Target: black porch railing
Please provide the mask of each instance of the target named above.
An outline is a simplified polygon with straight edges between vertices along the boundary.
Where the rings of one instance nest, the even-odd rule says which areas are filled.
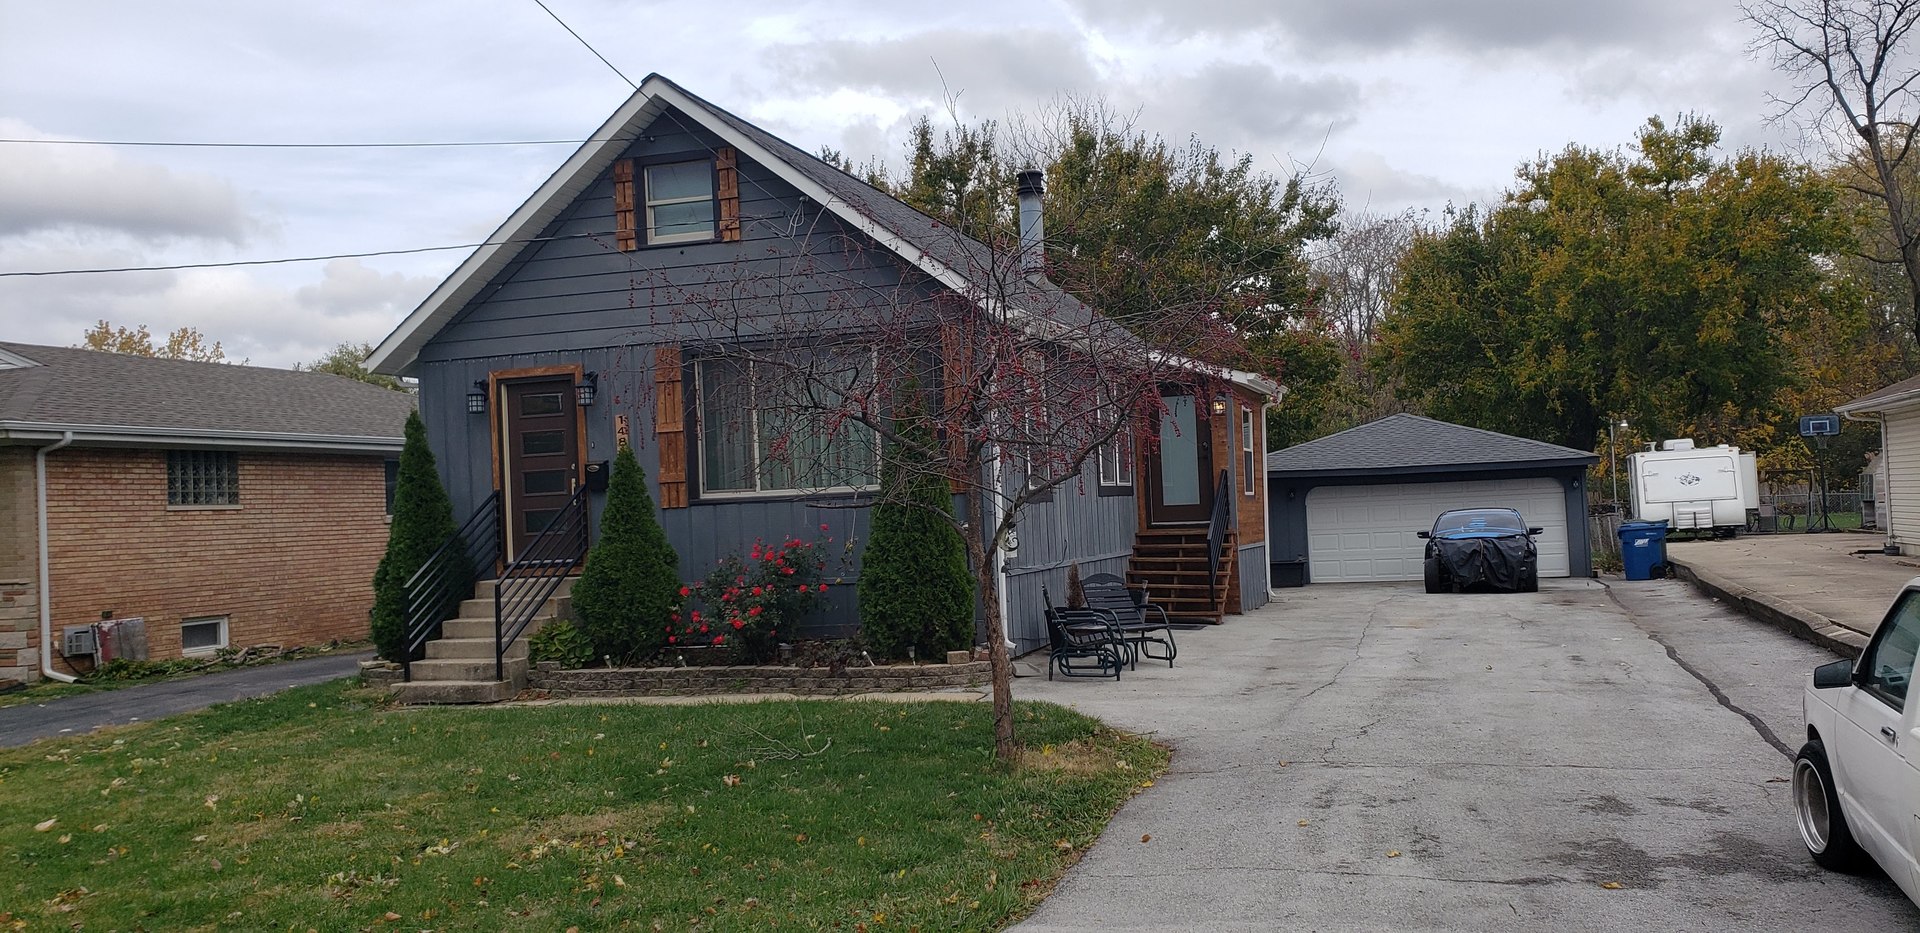
[[[500,523],[499,495],[496,491],[482,501],[462,526],[440,545],[405,584],[404,647],[402,658],[403,680],[411,680],[411,662],[427,641],[433,638],[462,600],[469,597],[480,574],[491,569],[500,553],[502,527]]]
[[[589,542],[588,489],[583,483],[555,517],[521,548],[517,557],[501,574],[495,588],[496,680],[504,680],[504,659],[507,651],[532,622],[567,577],[584,562]]]
[[[1230,509],[1233,503],[1228,471],[1222,469],[1216,488],[1208,529],[1207,545],[1209,606],[1216,608],[1219,604],[1218,583],[1219,571],[1223,558],[1223,548],[1226,532],[1231,519]]]

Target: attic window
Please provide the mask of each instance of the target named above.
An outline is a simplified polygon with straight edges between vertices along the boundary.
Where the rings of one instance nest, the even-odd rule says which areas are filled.
[[[646,243],[663,244],[712,240],[715,235],[715,185],[712,161],[706,160],[647,165],[644,172]]]

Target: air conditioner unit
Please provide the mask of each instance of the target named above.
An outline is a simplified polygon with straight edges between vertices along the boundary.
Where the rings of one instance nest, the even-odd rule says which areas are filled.
[[[93,625],[63,626],[63,655],[68,657],[81,656],[93,656],[97,654],[96,632]]]

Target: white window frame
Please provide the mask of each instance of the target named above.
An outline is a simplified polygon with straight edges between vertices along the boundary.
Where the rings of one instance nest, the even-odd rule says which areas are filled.
[[[717,192],[713,177],[713,166],[711,160],[689,159],[643,165],[641,183],[643,189],[644,203],[646,242],[651,245],[661,245],[688,242],[705,242],[715,239],[718,223],[718,208],[716,202],[712,227],[704,232],[693,232],[663,235],[656,233],[657,227],[654,218],[654,209],[658,206],[666,206],[704,201],[717,202]],[[708,169],[709,185],[705,196],[657,199],[653,197],[652,173],[654,169],[698,163],[704,165]]]
[[[1098,482],[1101,487],[1109,489],[1132,489],[1135,484],[1134,476],[1132,432],[1129,425],[1124,425],[1099,448]]]
[[[739,490],[708,490],[707,485],[709,474],[706,459],[706,365],[714,360],[729,359],[723,353],[712,357],[695,359],[694,381],[696,434],[691,445],[699,472],[699,498],[709,500],[779,498],[823,494],[839,494],[873,492],[879,489],[878,477],[881,461],[880,433],[856,423],[849,427],[869,431],[873,441],[873,467],[876,482],[864,485],[843,485],[812,488],[770,488],[761,486],[764,456],[761,450],[760,409],[750,407],[745,429],[749,433],[750,461],[755,488]],[[870,349],[866,351],[869,367],[877,367],[877,351]],[[749,357],[747,361],[750,381],[753,367],[759,362]]]
[[[230,642],[229,633],[229,616],[221,616],[183,618],[180,624],[182,651],[182,657],[191,657],[212,655],[227,648]],[[190,626],[210,624],[218,625],[219,638],[216,645],[191,648],[186,647],[186,629]]]
[[[1258,459],[1255,438],[1256,423],[1253,408],[1246,406],[1240,405],[1242,442],[1242,462],[1245,475],[1243,483],[1245,496],[1252,497],[1257,494],[1256,476],[1258,472]]]

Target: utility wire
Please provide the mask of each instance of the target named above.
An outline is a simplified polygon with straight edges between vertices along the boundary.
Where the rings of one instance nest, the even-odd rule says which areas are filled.
[[[0,271],[0,277],[36,277],[91,274],[167,271],[271,265],[344,259],[416,254],[493,246],[538,243],[575,239],[605,238],[606,234],[587,233],[547,237],[540,237],[437,246],[312,256],[218,262],[149,266],[112,267],[59,270]]]
[[[168,141],[100,140],[0,138],[0,144],[33,144],[90,146],[269,149],[378,149],[445,148],[571,145],[611,141],[604,139],[571,140],[567,139],[533,140],[415,142],[325,143],[307,143],[303,142],[271,143]]]
[[[570,26],[548,7],[543,0],[533,0],[570,34],[631,87],[637,90],[638,86],[599,52]]]

